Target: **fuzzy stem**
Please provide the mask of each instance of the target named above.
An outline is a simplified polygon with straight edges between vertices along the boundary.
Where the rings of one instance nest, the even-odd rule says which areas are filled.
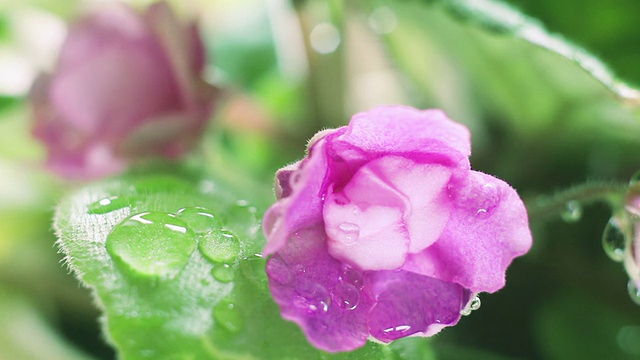
[[[609,204],[619,203],[628,190],[628,185],[626,184],[608,182],[606,183],[587,183],[566,189],[549,196],[539,196],[526,202],[530,220],[537,220],[560,214],[567,210],[567,203],[574,201],[582,205],[603,201]]]

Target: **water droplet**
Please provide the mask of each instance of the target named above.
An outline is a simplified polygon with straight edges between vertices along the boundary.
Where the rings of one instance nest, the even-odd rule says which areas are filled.
[[[626,237],[624,233],[620,227],[617,219],[614,217],[609,220],[606,226],[603,234],[602,241],[605,252],[611,259],[617,262],[622,262],[625,256],[626,242]]]
[[[294,285],[296,296],[294,303],[296,306],[313,312],[318,311],[326,312],[331,304],[331,299],[329,294],[325,287],[320,284],[309,281],[303,280]]]
[[[368,21],[370,26],[372,30],[378,34],[386,34],[390,33],[394,31],[397,25],[397,19],[395,14],[389,7],[384,6],[375,9],[369,17]]]
[[[640,305],[640,290],[638,287],[636,282],[632,279],[630,279],[627,287],[629,295],[632,301],[638,305]]]
[[[352,245],[358,241],[360,233],[360,229],[358,225],[350,222],[346,222],[339,225],[338,241],[345,245]]]
[[[321,54],[328,54],[336,51],[341,42],[340,32],[336,26],[330,23],[322,23],[315,26],[311,31],[309,36],[311,47],[317,52]]]
[[[480,299],[476,294],[469,302],[461,311],[461,315],[466,316],[470,315],[472,311],[478,310],[481,305],[481,301]]]
[[[246,200],[238,200],[235,204],[228,208],[224,215],[225,226],[240,235],[245,234],[251,234],[259,228],[259,222],[257,216],[257,209],[249,204]]]
[[[111,196],[102,199],[98,201],[91,203],[88,207],[88,214],[103,214],[118,210],[130,206],[130,199],[125,197]]]
[[[339,279],[344,282],[348,284],[353,285],[356,289],[361,290],[364,286],[364,281],[363,277],[361,273],[349,267],[345,267],[344,272],[340,275]]]
[[[158,212],[144,212],[130,217],[115,226],[106,239],[106,248],[112,257],[136,273],[147,276],[171,277],[178,273],[186,264],[196,245],[196,236],[188,227],[186,223],[170,214]]]
[[[399,325],[383,329],[382,332],[388,337],[394,339],[396,339],[405,336],[403,335],[411,330],[411,326],[407,324],[402,324],[404,325]]]
[[[240,263],[240,267],[243,275],[248,279],[252,281],[257,285],[265,289],[267,284],[266,267],[266,262],[261,254],[255,254],[250,256],[243,258]]]
[[[277,255],[268,260],[266,268],[267,273],[270,279],[284,285],[289,284],[293,279],[293,274],[287,265],[280,257]]]
[[[360,295],[358,289],[354,286],[349,284],[341,283],[336,288],[332,294],[338,305],[343,309],[352,310],[356,308],[358,304],[360,299]]]
[[[198,247],[201,253],[209,260],[213,262],[225,262],[230,261],[237,257],[240,252],[240,244],[236,236],[228,230],[222,229],[218,230],[214,230],[201,237]]]
[[[574,223],[580,220],[582,216],[582,205],[577,201],[573,200],[569,201],[565,204],[565,210],[561,213],[561,217],[565,222],[570,223]]]
[[[176,212],[176,216],[185,221],[194,232],[199,233],[205,233],[221,227],[221,221],[209,210],[202,207],[187,207],[181,209]]]
[[[218,263],[213,266],[211,273],[213,277],[220,282],[227,283],[232,281],[235,275],[234,270],[232,266],[226,263]]]
[[[217,324],[223,327],[227,330],[234,333],[239,332],[242,328],[244,323],[241,312],[237,308],[235,304],[229,301],[224,300],[214,306],[213,311],[214,320],[215,320]]]

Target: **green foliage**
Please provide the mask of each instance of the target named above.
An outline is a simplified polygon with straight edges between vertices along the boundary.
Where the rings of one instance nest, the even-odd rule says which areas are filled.
[[[260,253],[264,241],[260,234],[256,209],[243,201],[233,201],[229,194],[212,181],[164,174],[147,174],[118,178],[88,187],[65,199],[57,211],[55,225],[59,238],[58,245],[66,257],[66,261],[82,282],[93,290],[97,301],[104,310],[103,324],[109,339],[123,359],[367,359],[393,359],[396,355],[392,349],[373,343],[353,353],[332,355],[320,352],[307,343],[297,326],[283,320],[268,291],[264,260]],[[425,340],[413,339],[413,347],[428,351]]]

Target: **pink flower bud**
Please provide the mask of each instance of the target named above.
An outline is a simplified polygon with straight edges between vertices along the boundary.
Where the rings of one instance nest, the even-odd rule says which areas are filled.
[[[503,181],[470,169],[470,135],[465,127],[450,120],[439,110],[420,110],[399,106],[378,108],[354,116],[348,126],[324,133],[312,142],[306,158],[280,172],[277,177],[279,199],[266,213],[262,227],[268,240],[264,253],[271,256],[267,265],[271,291],[282,312],[283,317],[299,324],[312,344],[327,351],[348,351],[362,346],[370,336],[384,343],[407,336],[430,336],[458,322],[463,311],[467,311],[476,293],[496,291],[504,286],[506,269],[514,258],[527,252],[532,242],[525,207],[515,191]]]
[[[96,178],[121,171],[133,160],[148,157],[177,158],[190,149],[201,134],[211,113],[216,93],[215,89],[202,80],[202,73],[205,62],[204,48],[195,23],[182,24],[165,2],[153,4],[142,15],[121,4],[101,7],[73,25],[62,47],[56,70],[53,74],[43,75],[34,84],[31,95],[35,120],[33,132],[48,148],[48,167],[64,176],[74,178]]]

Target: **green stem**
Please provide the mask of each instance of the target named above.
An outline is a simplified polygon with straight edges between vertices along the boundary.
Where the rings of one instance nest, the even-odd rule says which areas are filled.
[[[530,220],[536,220],[560,214],[567,211],[567,203],[576,202],[583,205],[601,201],[612,204],[621,202],[628,189],[628,185],[617,183],[609,182],[607,183],[588,183],[569,188],[550,196],[540,196],[526,202]]]

